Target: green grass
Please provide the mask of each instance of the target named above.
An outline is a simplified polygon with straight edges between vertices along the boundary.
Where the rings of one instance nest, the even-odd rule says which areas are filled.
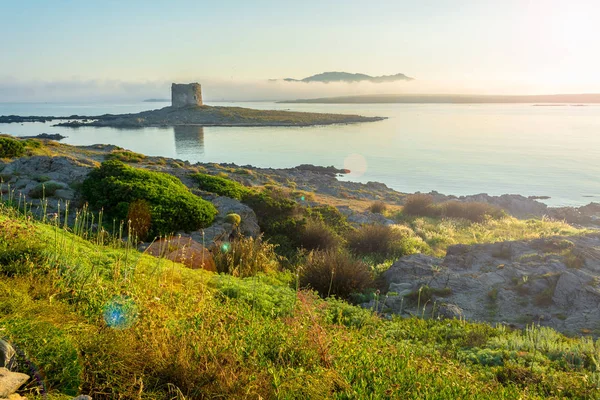
[[[418,398],[443,399],[539,399],[551,397],[597,398],[600,385],[600,342],[585,338],[567,338],[547,328],[531,328],[524,332],[459,321],[441,321],[417,318],[384,320],[369,310],[357,308],[336,299],[322,300],[309,292],[296,290],[297,278],[289,272],[273,272],[244,279],[184,268],[178,264],[138,253],[126,242],[95,239],[89,242],[59,226],[24,219],[9,209],[0,208],[0,333],[16,345],[44,379],[51,398],[66,398],[77,392],[89,394],[96,398],[212,398],[351,399]],[[114,310],[123,312],[122,320],[111,314]],[[35,384],[24,395],[35,396]]]
[[[430,249],[425,251],[442,257],[448,247],[455,244],[475,244],[517,240],[526,240],[558,235],[573,235],[584,234],[586,230],[575,228],[564,222],[541,219],[519,220],[512,217],[506,217],[499,219],[489,219],[480,223],[475,223],[462,219],[419,217],[402,217],[399,222],[409,228],[417,236],[423,240]]]
[[[225,177],[209,175],[207,174],[197,173],[190,176],[198,183],[200,189],[220,195],[240,200],[249,193],[249,189],[235,181],[228,179]]]

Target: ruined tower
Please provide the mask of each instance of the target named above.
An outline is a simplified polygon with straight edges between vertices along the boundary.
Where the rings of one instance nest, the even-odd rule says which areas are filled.
[[[181,84],[172,83],[171,91],[172,97],[172,107],[200,106],[203,105],[201,89],[201,85],[197,83]]]

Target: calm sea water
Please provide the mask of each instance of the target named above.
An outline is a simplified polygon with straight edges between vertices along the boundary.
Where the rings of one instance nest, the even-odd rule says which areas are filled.
[[[108,143],[149,155],[159,155],[197,162],[230,162],[265,167],[290,167],[305,163],[349,168],[354,172],[343,179],[363,182],[380,181],[399,191],[409,192],[437,190],[442,193],[460,195],[485,192],[496,195],[507,193],[552,196],[545,202],[551,205],[580,205],[600,200],[600,106],[546,106],[495,104],[476,105],[426,104],[418,105],[396,104],[352,105],[308,104],[278,104],[270,102],[236,103],[242,107],[356,114],[389,117],[386,121],[359,124],[296,128],[267,127],[255,128],[214,127],[148,128],[133,130],[106,128],[73,128],[53,127],[51,123],[0,124],[0,132],[19,136],[46,133],[58,133],[68,136],[64,143],[80,145]],[[77,114],[127,113],[164,107],[167,103],[140,103],[128,104],[0,103],[0,114],[67,116]],[[231,103],[213,103],[213,105],[235,105]]]

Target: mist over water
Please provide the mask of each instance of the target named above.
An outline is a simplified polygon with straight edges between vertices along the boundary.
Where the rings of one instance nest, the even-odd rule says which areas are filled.
[[[386,116],[387,120],[373,123],[295,128],[269,127],[242,128],[228,127],[204,127],[148,128],[129,130],[110,128],[76,128],[52,127],[50,123],[0,124],[0,132],[19,136],[46,133],[60,133],[68,137],[63,143],[82,145],[110,143],[144,154],[178,158],[192,162],[230,162],[265,167],[290,167],[305,163],[349,168],[354,171],[343,179],[365,182],[374,181],[382,182],[399,191],[408,192],[437,190],[442,193],[460,195],[485,192],[496,195],[507,193],[552,197],[546,203],[553,205],[581,205],[600,200],[600,105],[539,107],[527,104],[492,104],[470,105],[435,104],[278,104],[270,102],[253,103],[214,103],[210,105],[233,105],[252,108],[359,114],[369,116]],[[163,107],[169,103],[79,104],[27,103],[16,104],[0,103],[0,114],[67,116],[77,114],[127,113]]]

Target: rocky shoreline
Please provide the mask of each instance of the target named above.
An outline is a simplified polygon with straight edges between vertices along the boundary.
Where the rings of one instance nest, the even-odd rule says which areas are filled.
[[[440,203],[452,200],[462,202],[481,202],[495,205],[517,219],[553,219],[589,229],[579,236],[559,237],[469,245],[460,244],[449,247],[442,258],[419,254],[400,257],[383,276],[381,291],[388,294],[385,298],[363,305],[369,308],[380,307],[382,312],[410,316],[425,312],[441,317],[505,323],[520,327],[530,323],[547,325],[563,332],[587,332],[600,337],[591,323],[599,317],[597,301],[600,296],[600,233],[593,232],[600,229],[600,204],[593,203],[580,207],[549,207],[533,198],[516,195],[491,196],[486,194],[456,197],[433,192],[430,197]],[[162,157],[154,157],[133,153],[112,145],[72,146],[42,139],[43,152],[12,159],[0,160],[0,190],[4,198],[25,199],[32,211],[43,210],[50,216],[64,209],[66,201],[71,203],[70,209],[82,207],[77,189],[92,169],[107,159],[123,157],[125,161],[136,167],[166,173],[176,177],[195,194],[211,202],[219,212],[211,227],[195,232],[179,232],[184,237],[205,245],[210,249],[236,232],[256,238],[261,232],[254,210],[238,200],[199,190],[191,174],[199,172],[226,177],[249,187],[267,187],[284,188],[297,197],[299,203],[308,206],[330,205],[337,208],[351,225],[374,224],[394,225],[398,222],[369,210],[371,203],[381,201],[393,210],[402,206],[408,194],[396,191],[379,182],[362,183],[341,181],[336,178],[347,171],[335,168],[306,165],[285,169],[259,168],[246,165],[190,162]],[[230,213],[239,214],[242,222],[237,228],[225,217]],[[416,294],[424,290],[430,302],[415,303]],[[42,187],[46,187],[45,200],[41,199]],[[148,244],[141,244],[140,250],[145,250]]]

